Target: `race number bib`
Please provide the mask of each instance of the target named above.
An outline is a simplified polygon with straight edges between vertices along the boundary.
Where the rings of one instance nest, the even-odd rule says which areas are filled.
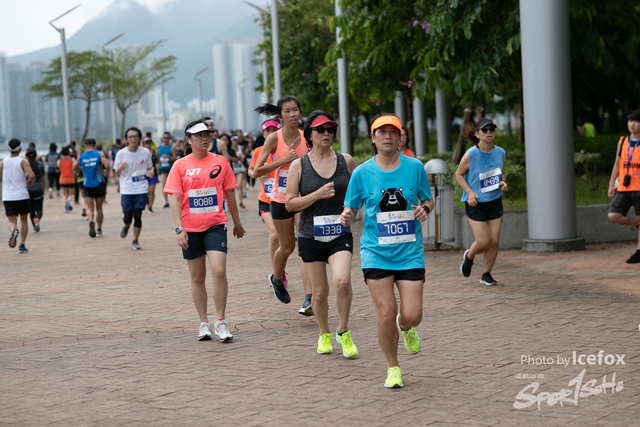
[[[188,194],[189,206],[189,212],[192,214],[200,214],[214,212],[218,212],[219,209],[217,195],[217,190],[215,186],[211,188],[197,189],[191,189]]]
[[[160,168],[165,169],[165,168],[169,168],[171,166],[170,162],[170,158],[168,157],[163,156],[160,160]]]
[[[281,193],[285,193],[286,192],[287,180],[289,170],[279,170],[277,180],[278,178],[277,187],[277,191]]]
[[[415,230],[415,217],[412,210],[406,210],[404,211],[380,212],[376,214],[377,225],[378,229],[378,244],[393,244],[411,242],[416,241]]]
[[[132,173],[132,182],[137,183],[137,182],[146,181],[147,179],[146,171],[137,171]]]
[[[268,178],[263,181],[263,188],[265,193],[267,197],[272,198],[273,198],[273,187],[275,182],[275,178]]]
[[[500,168],[496,168],[487,172],[479,174],[480,189],[481,193],[489,192],[495,190],[499,188],[499,184],[502,179],[502,172]]]
[[[324,216],[314,216],[314,239],[323,242],[329,242],[334,240],[347,232],[347,228],[340,224],[340,215],[326,215]]]

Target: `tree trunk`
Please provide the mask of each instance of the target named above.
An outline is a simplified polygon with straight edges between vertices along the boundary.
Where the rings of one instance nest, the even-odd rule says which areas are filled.
[[[89,127],[90,120],[91,102],[87,100],[87,104],[85,110],[86,113],[85,122],[84,128],[81,140],[80,142],[79,140],[79,144],[83,144],[87,136]]]
[[[461,159],[464,154],[466,146],[466,140],[463,135],[463,131],[465,124],[472,123],[473,113],[473,104],[469,101],[465,106],[463,118],[463,124],[460,129],[458,139],[452,158],[452,163],[456,165],[460,163]]]
[[[126,135],[124,135],[125,127],[125,122],[126,112],[128,108],[129,107],[127,107],[123,109],[119,107],[118,106],[118,110],[122,113],[122,118],[121,129],[120,134],[122,139],[126,141]]]

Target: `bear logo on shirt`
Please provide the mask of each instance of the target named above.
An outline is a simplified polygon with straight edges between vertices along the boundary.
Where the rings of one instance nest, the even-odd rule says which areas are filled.
[[[402,188],[392,188],[385,190],[381,190],[382,196],[380,201],[379,206],[381,212],[386,212],[406,210],[407,206],[407,201],[403,195]]]

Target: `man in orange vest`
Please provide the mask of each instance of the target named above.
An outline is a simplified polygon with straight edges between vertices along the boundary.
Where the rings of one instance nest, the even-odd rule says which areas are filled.
[[[628,128],[630,133],[629,137],[621,137],[617,147],[617,154],[609,184],[608,195],[612,200],[608,215],[609,220],[618,224],[640,228],[640,150],[636,150],[640,144],[640,110],[633,110],[628,117]],[[631,264],[640,263],[640,232],[639,232],[637,251],[625,262]],[[633,205],[635,213],[635,218],[630,218],[627,214]]]

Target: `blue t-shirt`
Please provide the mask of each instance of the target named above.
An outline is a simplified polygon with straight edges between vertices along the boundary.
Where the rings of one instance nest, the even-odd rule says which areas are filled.
[[[427,176],[421,161],[410,157],[400,156],[400,166],[392,171],[384,171],[375,162],[375,157],[367,161],[355,169],[350,180],[344,203],[347,208],[360,209],[364,204],[364,226],[360,242],[360,250],[362,269],[371,268],[394,270],[405,270],[417,268],[425,268],[424,253],[420,221],[413,217],[412,205],[419,205],[420,201],[431,200],[430,188]]]
[[[170,144],[166,146],[160,144],[157,151],[159,158],[159,171],[170,171],[172,164],[170,158],[172,154],[172,145]]]
[[[470,157],[469,169],[464,176],[465,180],[469,186],[478,196],[477,202],[487,202],[498,199],[502,196],[502,192],[499,187],[499,183],[502,179],[503,173],[502,169],[504,164],[505,156],[505,151],[500,147],[495,146],[491,152],[484,152],[476,147],[470,148],[467,152]],[[467,193],[463,190],[461,201],[464,202],[468,201]]]
[[[86,151],[80,156],[79,161],[83,171],[84,179],[84,186],[90,188],[95,188],[105,181],[100,153],[98,150],[89,150],[91,151]]]

